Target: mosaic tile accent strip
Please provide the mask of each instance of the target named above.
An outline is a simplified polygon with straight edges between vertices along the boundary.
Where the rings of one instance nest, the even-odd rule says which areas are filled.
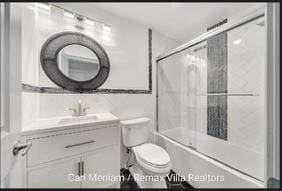
[[[148,31],[148,48],[149,52],[148,50],[149,56],[149,89],[152,93],[152,31],[150,28]]]
[[[41,88],[40,87],[27,84],[22,83],[22,89],[24,92],[39,93],[41,92]]]
[[[87,92],[82,92],[82,94],[131,94],[152,94],[152,29],[148,29],[148,44],[149,64],[149,68],[148,66],[149,72],[149,77],[148,75],[149,85],[148,90],[128,89],[98,89]],[[74,92],[58,87],[40,87],[32,85],[22,83],[22,90],[25,92],[43,93],[48,94],[78,94],[78,92]]]
[[[208,94],[217,93],[227,93],[227,68],[228,70],[227,63],[227,33],[223,33],[211,38],[207,42],[207,55],[208,59],[207,72],[207,90]],[[207,98],[207,134],[211,136],[225,140],[227,140],[227,96],[217,95],[208,95]]]
[[[77,94],[77,92],[73,92],[62,88],[56,87],[40,87],[22,83],[22,88],[23,92],[39,93],[50,94]],[[150,94],[153,93],[149,90],[143,90],[125,89],[97,89],[87,92],[83,92],[83,94],[124,94]]]
[[[227,23],[227,21],[229,20],[225,19],[220,22],[207,28],[207,31],[209,31],[218,27],[226,23]]]

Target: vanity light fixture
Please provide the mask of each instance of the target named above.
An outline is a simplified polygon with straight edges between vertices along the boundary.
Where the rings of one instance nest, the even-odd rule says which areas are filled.
[[[51,7],[53,7],[62,11],[64,15],[65,18],[70,19],[75,19],[75,18],[79,21],[84,21],[85,24],[92,26],[96,25],[94,24],[101,25],[101,30],[102,30],[106,32],[110,32],[111,30],[111,26],[95,20],[93,20],[85,16],[83,16],[72,11],[70,11],[54,4],[41,3],[37,3],[37,7],[44,10],[49,11],[51,10]]]
[[[94,21],[91,20],[87,18],[85,18],[85,23],[91,26],[95,25],[94,24]]]
[[[76,15],[76,19],[80,22],[84,20],[84,18],[80,15]]]
[[[72,13],[64,10],[64,16],[70,19],[74,19],[75,15]]]
[[[111,32],[109,31],[111,31],[111,27],[108,25],[103,24],[103,31]]]
[[[37,3],[37,7],[45,11],[50,11],[51,8],[49,4],[43,3]]]

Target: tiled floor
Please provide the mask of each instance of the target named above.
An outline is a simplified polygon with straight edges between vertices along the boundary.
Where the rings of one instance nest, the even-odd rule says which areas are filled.
[[[139,188],[137,184],[134,180],[129,171],[129,170],[123,168],[123,169],[120,170],[121,176],[124,176],[125,178],[126,179],[122,182],[121,183],[120,188],[123,189],[137,189]],[[169,181],[168,178],[166,178],[167,186],[168,189],[193,189],[193,188],[188,182],[184,181]],[[176,174],[172,169],[169,175],[170,178],[174,176],[176,176]]]
[[[137,189],[139,188],[136,182],[134,181],[133,176],[132,177],[130,172],[128,172],[130,171],[124,168],[123,167],[120,171],[120,175],[125,177],[125,178],[123,182],[121,182],[120,187],[122,189]]]

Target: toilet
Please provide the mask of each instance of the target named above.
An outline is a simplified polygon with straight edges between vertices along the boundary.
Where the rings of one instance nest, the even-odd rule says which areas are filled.
[[[140,188],[166,188],[165,176],[167,175],[171,169],[171,165],[170,158],[167,152],[161,147],[157,145],[147,142],[149,131],[149,125],[150,119],[143,117],[144,118],[139,118],[121,121],[122,127],[123,145],[129,149],[133,153],[134,157],[134,164],[129,169],[135,181]]]

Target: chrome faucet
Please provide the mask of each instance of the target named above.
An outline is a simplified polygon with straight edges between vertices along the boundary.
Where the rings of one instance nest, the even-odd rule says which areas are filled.
[[[69,110],[73,110],[73,116],[78,116],[76,117],[80,116],[84,116],[88,114],[87,113],[86,110],[91,108],[89,107],[82,108],[81,101],[82,100],[78,100],[78,107],[76,108],[69,108]]]

